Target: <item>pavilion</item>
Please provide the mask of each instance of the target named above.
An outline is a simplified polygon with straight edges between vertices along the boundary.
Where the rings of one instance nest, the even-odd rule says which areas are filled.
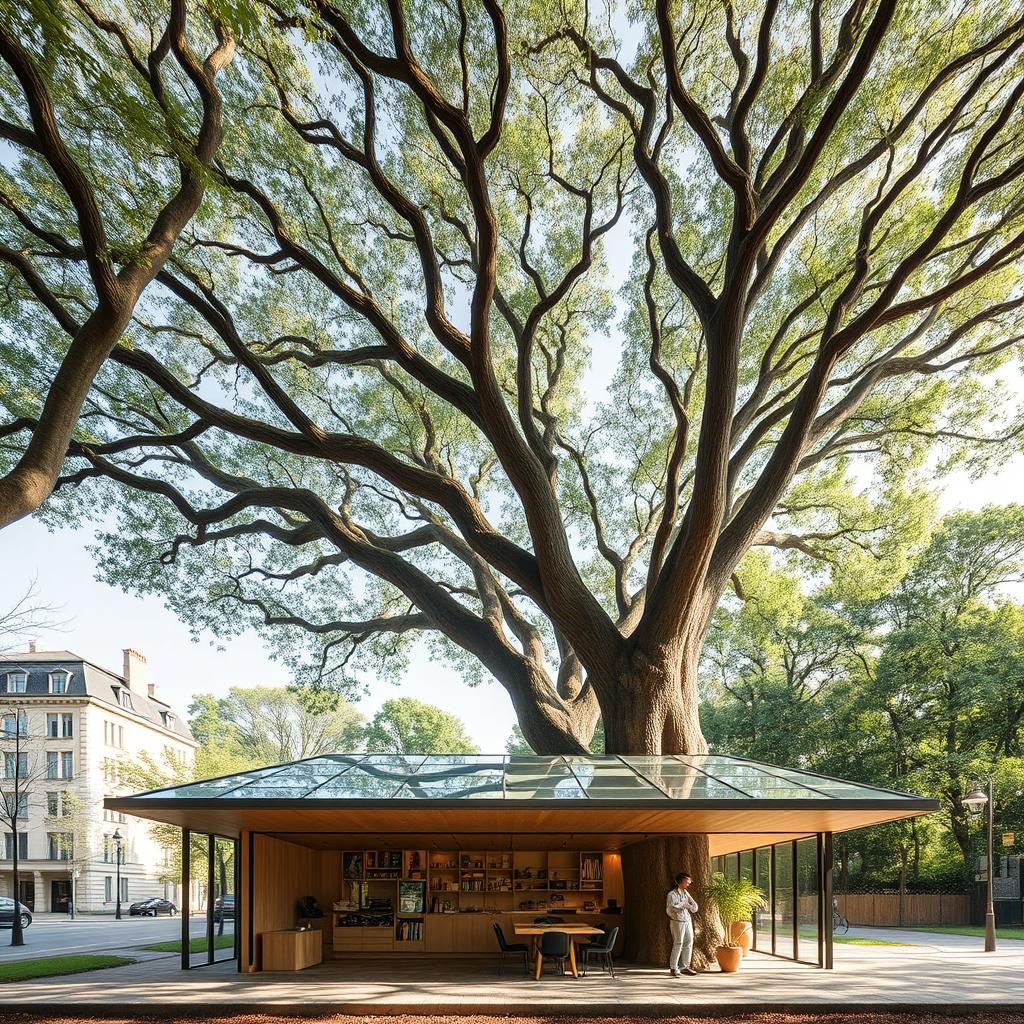
[[[400,755],[355,753],[327,755],[104,801],[108,809],[183,828],[182,938],[188,937],[190,881],[205,884],[207,939],[198,953],[182,942],[183,969],[235,958],[242,973],[263,970],[263,936],[295,927],[302,899],[312,896],[323,915],[308,919],[321,933],[325,957],[460,956],[496,953],[494,924],[510,933],[516,922],[538,913],[574,914],[579,921],[630,926],[622,873],[622,848],[662,835],[707,834],[714,868],[751,879],[768,894],[771,909],[754,916],[754,949],[826,968],[832,967],[831,916],[832,837],[836,833],[933,812],[937,800],[722,754],[642,756]]]

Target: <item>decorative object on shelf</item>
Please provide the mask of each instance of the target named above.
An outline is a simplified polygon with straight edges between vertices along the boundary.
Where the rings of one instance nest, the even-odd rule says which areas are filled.
[[[609,898],[607,906],[601,910],[602,913],[613,914],[617,914],[621,913],[622,909],[619,905],[616,899]]]
[[[324,912],[318,905],[315,896],[305,896],[299,902],[299,914],[300,918],[320,918],[324,917]]]

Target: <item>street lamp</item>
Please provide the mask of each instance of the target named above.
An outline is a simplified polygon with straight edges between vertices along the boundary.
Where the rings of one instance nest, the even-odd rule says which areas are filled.
[[[116,859],[116,901],[115,920],[122,920],[121,905],[121,882],[120,871],[122,859],[122,844],[123,838],[117,829],[112,837],[115,843]]]
[[[993,883],[993,807],[992,782],[989,778],[986,789],[976,784],[961,802],[970,810],[980,810],[987,806],[987,890],[984,949],[988,953],[996,950],[996,942]]]

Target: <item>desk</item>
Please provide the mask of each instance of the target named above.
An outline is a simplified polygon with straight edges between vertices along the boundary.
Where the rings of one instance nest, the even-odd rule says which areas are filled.
[[[299,930],[295,929],[288,929],[262,933],[262,970],[267,971],[297,971],[322,962],[322,953],[323,933],[318,929]]]
[[[547,932],[563,932],[569,935],[569,957],[571,973],[578,978],[578,973],[575,955],[575,937],[605,936],[605,932],[598,928],[589,925],[565,923],[541,925],[533,924],[515,924],[514,933],[519,936],[530,936],[533,940],[535,946],[537,937]],[[539,979],[542,967],[542,959],[538,951],[536,959],[536,968],[535,977]]]

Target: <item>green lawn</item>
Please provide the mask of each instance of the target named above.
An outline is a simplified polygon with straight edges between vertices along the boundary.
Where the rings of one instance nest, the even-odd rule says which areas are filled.
[[[906,946],[909,944],[887,940],[853,936],[839,935],[833,935],[833,943],[852,944],[862,946]]]
[[[170,940],[144,947],[145,951],[168,952],[181,952],[181,940]],[[235,939],[231,933],[219,936],[215,936],[214,943],[216,949],[232,948]],[[189,953],[204,952],[208,946],[205,936],[191,939],[189,946]]]
[[[962,925],[954,926],[915,926],[907,930],[941,933],[945,934],[984,937],[985,930],[983,926]],[[1015,939],[1024,940],[1024,927],[997,927],[997,938]]]
[[[0,964],[0,984],[54,976],[67,975],[136,963],[135,959],[113,955],[101,955],[82,954],[41,958]]]

